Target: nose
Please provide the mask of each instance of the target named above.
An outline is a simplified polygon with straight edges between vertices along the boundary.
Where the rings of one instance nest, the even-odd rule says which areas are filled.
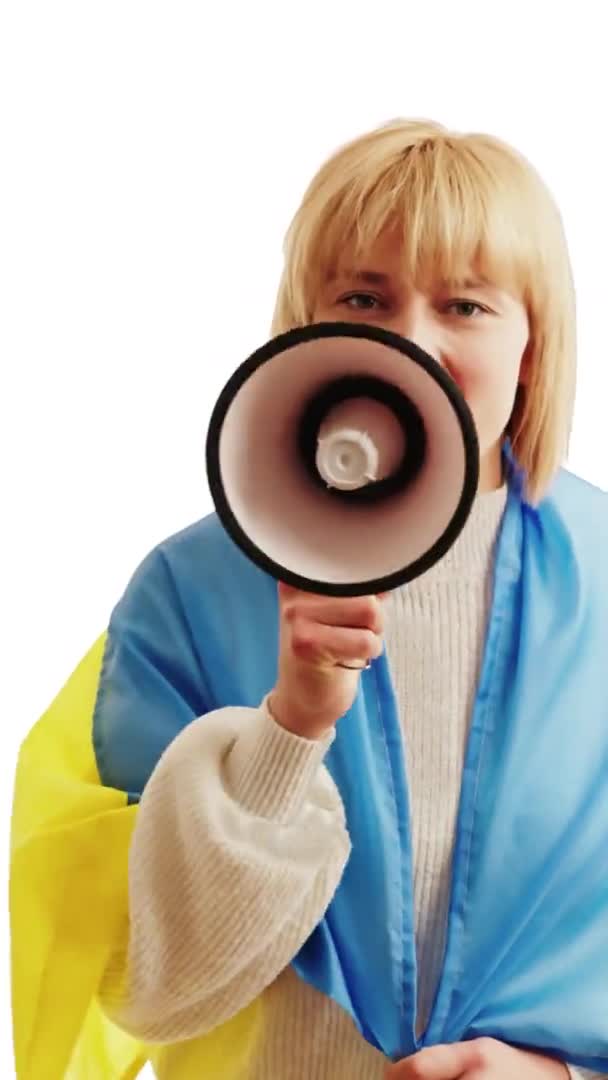
[[[402,337],[406,338],[429,354],[436,363],[442,363],[442,350],[440,338],[435,327],[427,320],[420,319],[409,319],[403,321],[398,331]]]
[[[442,350],[439,329],[429,313],[418,310],[403,313],[396,328],[399,334],[412,342],[427,353],[438,363],[442,363]]]

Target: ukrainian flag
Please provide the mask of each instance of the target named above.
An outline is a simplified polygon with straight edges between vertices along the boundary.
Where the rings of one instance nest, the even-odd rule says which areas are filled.
[[[133,1080],[148,1061],[163,1056],[167,1047],[147,1047],[115,1026],[99,1005],[99,989],[113,969],[117,947],[128,940],[128,853],[138,806],[129,804],[126,793],[101,784],[92,742],[93,717],[106,639],[105,632],[89,651],[22,745],[17,768],[12,824],[10,897],[14,1047],[17,1080]],[[235,1080],[242,1075],[259,1015],[259,1000],[213,1033],[175,1049],[180,1075]],[[114,992],[119,995],[125,967],[116,970]]]

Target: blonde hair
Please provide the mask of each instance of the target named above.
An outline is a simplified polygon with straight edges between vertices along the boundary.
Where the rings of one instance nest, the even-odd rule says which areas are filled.
[[[526,386],[520,386],[507,432],[515,457],[524,474],[527,498],[533,502],[540,499],[567,455],[575,393],[576,369],[575,299],[569,255],[560,215],[549,191],[529,162],[511,147],[490,135],[453,133],[437,123],[399,120],[374,130],[340,148],[320,169],[310,184],[288,230],[284,246],[284,264],[272,325],[273,335],[311,323],[319,291],[347,246],[353,245],[355,257],[366,253],[383,232],[397,228],[402,236],[404,269],[414,281],[459,280],[472,268],[519,295],[526,306],[530,324]]]

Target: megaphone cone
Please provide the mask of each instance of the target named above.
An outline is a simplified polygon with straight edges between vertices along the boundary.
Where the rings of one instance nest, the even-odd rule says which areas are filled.
[[[479,451],[475,425],[463,396],[443,368],[415,344],[387,330],[362,324],[322,323],[292,330],[267,342],[236,370],[220,394],[210,419],[206,449],[208,483],[218,516],[234,542],[259,567],[281,581],[307,591],[332,596],[355,596],[386,592],[414,579],[443,557],[464,527],[478,488]]]

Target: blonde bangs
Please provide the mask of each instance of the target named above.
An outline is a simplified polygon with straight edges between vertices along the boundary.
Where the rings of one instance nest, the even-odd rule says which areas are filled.
[[[497,172],[488,167],[493,142],[484,138],[483,156],[466,140],[440,136],[411,145],[395,159],[369,153],[363,167],[332,171],[311,187],[286,239],[286,261],[290,269],[288,287],[298,312],[298,322],[309,322],[322,282],[339,268],[344,258],[363,260],[383,234],[397,232],[401,239],[404,274],[423,288],[432,281],[461,281],[472,271],[528,300],[533,282],[542,279],[547,260],[542,192],[527,168],[515,158],[506,170],[504,157]]]
[[[540,494],[567,445],[574,393],[575,357],[575,310],[569,260],[559,212],[540,177],[524,157],[491,135],[457,135],[432,122],[398,121],[349,143],[327,161],[310,184],[285,238],[285,264],[272,326],[274,334],[312,322],[315,305],[326,280],[344,265],[363,262],[386,233],[399,237],[405,276],[422,289],[434,282],[459,283],[473,273],[520,297],[528,309],[531,329],[532,371],[530,385],[519,396],[509,435],[528,476],[530,493]]]

